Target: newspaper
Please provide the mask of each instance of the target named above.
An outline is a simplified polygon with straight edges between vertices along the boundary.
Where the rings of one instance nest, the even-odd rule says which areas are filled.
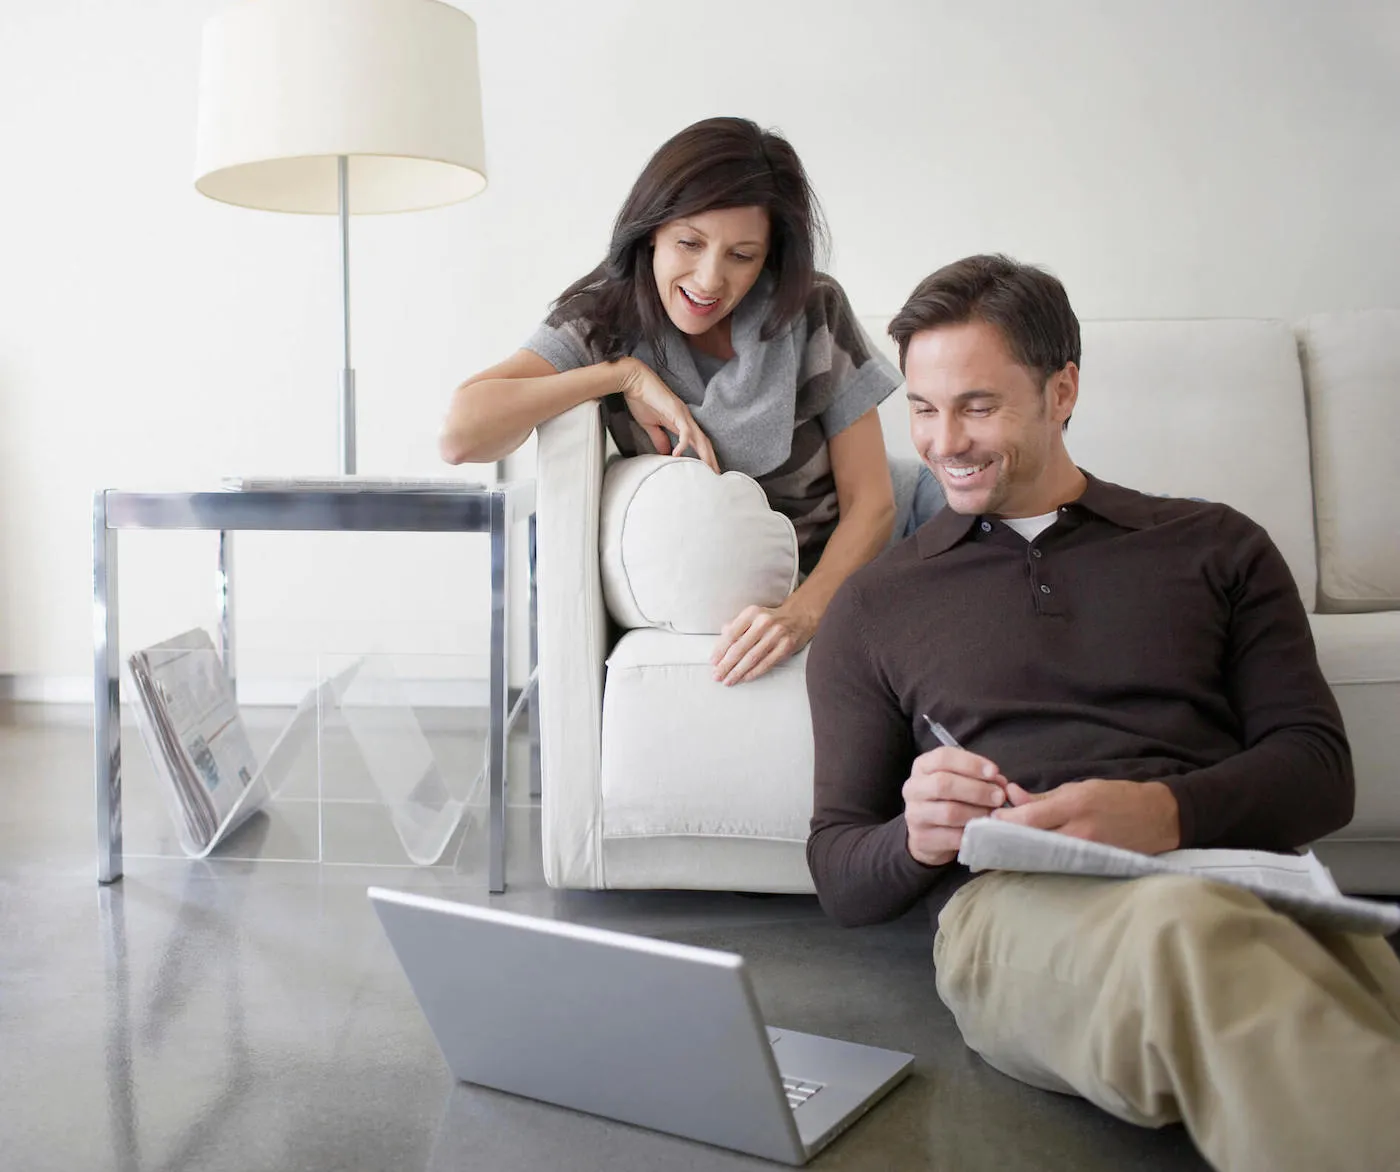
[[[957,860],[975,871],[991,869],[1128,878],[1160,874],[1190,874],[1238,886],[1259,896],[1264,902],[1307,926],[1370,935],[1386,935],[1400,931],[1400,906],[1342,896],[1328,871],[1311,852],[1298,856],[1259,851],[1225,850],[1184,850],[1148,855],[990,818],[978,818],[965,827]]]
[[[222,488],[228,491],[278,491],[394,492],[413,493],[436,492],[481,492],[487,487],[482,482],[464,480],[459,477],[366,476],[360,473],[316,476],[273,476],[223,477]]]
[[[260,771],[229,681],[207,632],[195,629],[129,656],[129,674],[136,691],[141,728],[156,769],[173,791],[186,845],[202,852],[237,823],[225,821],[237,810],[239,823],[258,807],[259,801],[240,802]]]
[[[336,703],[364,662],[362,657],[307,692],[260,765],[254,753],[232,687],[208,633],[197,628],[133,654],[128,660],[129,678],[136,692],[138,725],[157,772],[170,791],[181,840],[188,854],[202,857],[273,797],[287,782],[296,759],[315,735],[318,714],[324,706]]]

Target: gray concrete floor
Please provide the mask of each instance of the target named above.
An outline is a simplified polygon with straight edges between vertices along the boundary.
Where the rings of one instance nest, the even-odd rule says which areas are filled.
[[[170,835],[140,739],[130,731],[124,736],[128,851],[126,878],[105,889],[95,883],[90,731],[70,715],[20,707],[0,719],[0,1166],[7,1170],[201,1169],[662,1170],[769,1168],[765,1162],[507,1095],[453,1083],[366,899],[366,886],[378,884],[741,952],[769,1023],[914,1052],[915,1074],[811,1165],[828,1169],[1194,1170],[1206,1167],[1179,1126],[1152,1133],[1119,1123],[1080,1101],[1027,1088],[990,1070],[967,1050],[933,990],[929,926],[921,913],[879,928],[845,931],[826,922],[812,898],[676,892],[552,892],[541,880],[537,808],[518,790],[510,814],[509,892],[487,896],[481,837],[467,833],[443,868],[392,866],[373,826],[340,833],[337,863],[272,861],[306,837],[286,826],[298,816],[291,805],[254,821],[223,857],[200,863],[168,856]],[[524,746],[514,745],[515,774],[524,775]],[[366,834],[357,862],[353,834]]]

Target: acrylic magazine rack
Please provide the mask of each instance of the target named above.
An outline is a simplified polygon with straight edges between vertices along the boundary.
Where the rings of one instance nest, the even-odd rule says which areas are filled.
[[[240,708],[222,662],[206,632],[195,630],[134,654],[127,662],[126,685],[169,821],[152,810],[146,823],[133,826],[133,855],[381,865],[456,865],[453,844],[465,840],[469,827],[484,822],[484,739],[470,730],[472,707],[459,694],[470,682],[455,681],[448,707],[423,707],[422,680],[399,678],[405,657],[380,654],[318,656],[314,683],[287,717],[285,708]],[[430,673],[417,663],[415,673],[445,675],[463,668],[450,657],[433,656]],[[448,682],[439,678],[431,698],[440,698]],[[237,834],[259,810],[268,816]],[[155,839],[152,851],[142,850],[142,834]],[[424,730],[419,713],[437,727]]]

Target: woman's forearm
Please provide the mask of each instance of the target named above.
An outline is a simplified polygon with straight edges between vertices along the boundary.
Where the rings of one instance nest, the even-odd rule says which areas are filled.
[[[515,451],[538,425],[582,403],[622,390],[630,357],[613,362],[601,363],[538,377],[512,378],[483,378],[462,384],[456,390],[438,443],[441,456],[448,464],[483,463],[501,459]]]
[[[806,612],[814,622],[818,622],[841,584],[853,573],[883,550],[890,538],[895,517],[893,500],[882,500],[877,503],[856,504],[842,514],[815,568],[787,601]]]

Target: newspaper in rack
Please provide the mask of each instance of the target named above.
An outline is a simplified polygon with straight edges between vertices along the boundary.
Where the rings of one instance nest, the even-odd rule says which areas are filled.
[[[990,818],[978,818],[965,827],[957,860],[975,871],[990,869],[1130,878],[1159,874],[1188,874],[1238,886],[1258,895],[1266,904],[1306,925],[1369,935],[1383,935],[1400,931],[1400,906],[1343,896],[1325,867],[1310,852],[1301,856],[1238,850],[1180,850],[1157,855],[1148,855]]]
[[[187,854],[201,858],[282,788],[303,748],[314,738],[319,709],[336,701],[361,667],[361,658],[308,691],[260,765],[254,753],[227,674],[207,632],[195,629],[134,654],[128,659],[129,678],[135,690],[138,725],[157,772],[167,786],[181,842]]]
[[[207,632],[192,630],[131,655],[128,661],[129,674],[137,692],[139,724],[156,768],[174,792],[185,843],[199,853],[238,823],[225,823],[237,809],[239,823],[259,805],[256,801],[240,802],[259,771],[230,683]]]

